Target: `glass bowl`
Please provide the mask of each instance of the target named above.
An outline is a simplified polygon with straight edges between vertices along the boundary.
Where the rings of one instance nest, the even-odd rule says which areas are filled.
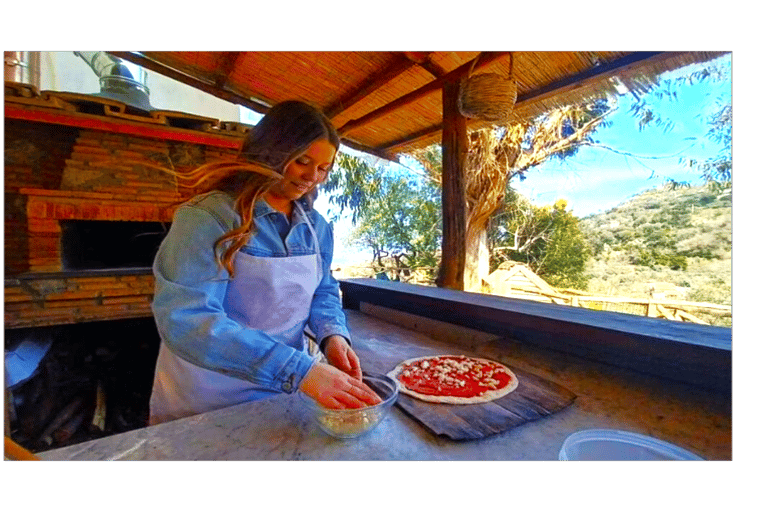
[[[315,421],[322,431],[338,439],[350,439],[359,437],[374,429],[388,413],[398,394],[398,390],[396,382],[388,376],[363,372],[363,381],[382,398],[382,402],[376,405],[355,409],[328,409],[322,406],[306,394],[299,392],[301,399],[312,413]]]

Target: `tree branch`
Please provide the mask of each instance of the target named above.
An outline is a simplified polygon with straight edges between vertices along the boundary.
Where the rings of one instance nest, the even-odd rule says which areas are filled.
[[[585,145],[589,142],[583,140],[589,132],[590,132],[609,115],[617,111],[616,107],[592,119],[565,139],[558,140],[553,144],[545,145],[522,153],[518,160],[522,160],[522,165],[515,165],[515,172],[520,173],[536,165],[540,164],[553,154],[562,152],[579,145]],[[551,136],[545,138],[551,140]]]
[[[638,155],[634,153],[619,150],[603,144],[586,141],[581,144],[587,146],[606,150],[620,155],[627,156],[637,159],[659,160],[676,157],[688,150],[696,144],[695,142],[689,146],[676,153],[669,155],[656,156],[652,155]]]

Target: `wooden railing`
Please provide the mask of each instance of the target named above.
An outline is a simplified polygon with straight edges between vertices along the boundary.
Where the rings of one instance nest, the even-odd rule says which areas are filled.
[[[664,318],[669,320],[688,321],[708,326],[710,323],[694,315],[693,312],[700,312],[719,317],[731,317],[732,310],[731,306],[708,303],[687,301],[663,298],[638,298],[615,296],[602,296],[592,295],[573,290],[568,290],[556,294],[540,292],[536,294],[543,298],[548,298],[553,303],[598,310],[607,310],[640,315],[655,318]]]
[[[731,318],[732,310],[731,306],[702,302],[687,301],[670,298],[657,297],[637,298],[633,297],[596,295],[579,290],[569,289],[556,289],[549,286],[538,286],[532,282],[522,282],[519,288],[515,287],[503,294],[493,293],[486,289],[483,293],[509,298],[530,300],[538,302],[574,306],[599,311],[608,311],[632,314],[646,317],[696,323],[702,325],[714,325],[713,320]],[[339,278],[367,277],[372,278],[389,274],[394,269],[390,267],[379,267],[372,265],[354,265],[337,269]],[[401,281],[413,284],[430,286],[428,282],[420,278],[419,271],[427,270],[409,268],[410,277]],[[730,325],[730,320],[720,320],[715,325]],[[706,320],[700,316],[707,316]]]

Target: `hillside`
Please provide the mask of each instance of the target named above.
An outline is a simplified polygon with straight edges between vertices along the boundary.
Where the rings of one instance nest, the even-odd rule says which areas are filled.
[[[671,283],[678,287],[685,300],[731,305],[731,287],[732,205],[730,196],[720,197],[706,186],[672,189],[663,188],[650,190],[638,194],[611,210],[580,219],[580,227],[592,248],[593,256],[588,263],[589,291],[596,294],[648,297],[651,282]]]

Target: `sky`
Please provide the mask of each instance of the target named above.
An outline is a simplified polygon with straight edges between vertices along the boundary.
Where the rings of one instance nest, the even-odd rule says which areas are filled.
[[[538,205],[552,204],[559,199],[567,200],[569,210],[579,218],[610,209],[643,191],[664,185],[667,179],[689,182],[693,185],[704,183],[694,170],[684,168],[678,161],[681,156],[704,158],[715,155],[719,148],[705,137],[707,114],[713,111],[718,97],[730,98],[731,84],[729,80],[718,83],[708,81],[700,84],[679,87],[677,100],[649,101],[660,115],[673,121],[673,129],[666,131],[651,125],[638,131],[637,122],[627,111],[632,97],[626,94],[618,99],[616,112],[610,116],[611,126],[599,128],[594,135],[598,142],[621,153],[600,148],[583,148],[575,155],[565,161],[550,160],[527,173],[524,181],[513,179],[512,186]],[[333,264],[342,265],[366,261],[369,256],[345,241],[353,226],[347,215],[334,225],[336,246]],[[316,203],[317,210],[327,215],[333,210],[322,194]],[[408,171],[394,163],[378,160],[379,164],[390,172]],[[664,78],[673,78],[688,71],[691,67],[668,74]],[[729,57],[718,59],[730,63]]]
[[[646,126],[641,132],[637,127],[637,120],[627,113],[631,98],[628,94],[619,99],[617,112],[610,116],[612,125],[598,130],[594,136],[601,143],[623,153],[631,153],[634,157],[600,148],[582,148],[577,155],[565,161],[549,160],[529,173],[524,181],[513,181],[513,187],[539,205],[551,204],[560,199],[566,199],[574,215],[581,218],[616,206],[637,193],[663,185],[668,178],[689,182],[693,185],[704,183],[696,172],[679,164],[679,158],[683,156],[705,158],[716,154],[720,148],[704,136],[707,130],[706,116],[713,111],[718,97],[729,98],[731,85],[729,81],[720,83],[706,83],[680,87],[677,101],[666,100],[653,102],[658,112],[674,122],[674,127],[666,132],[654,126]],[[684,71],[667,75],[672,78]],[[719,61],[730,62],[727,57]]]

